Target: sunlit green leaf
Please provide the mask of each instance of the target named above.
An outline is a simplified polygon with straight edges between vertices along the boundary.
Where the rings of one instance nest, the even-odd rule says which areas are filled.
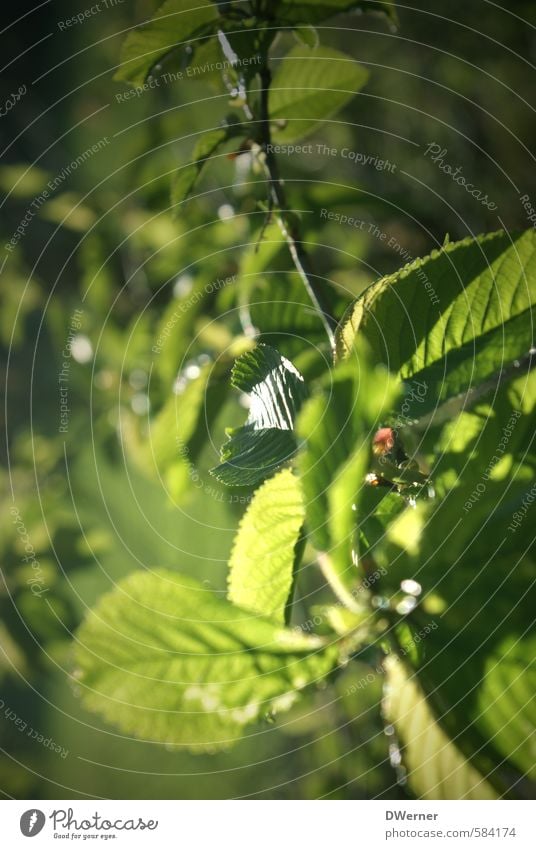
[[[533,633],[527,636],[523,635],[519,638],[513,636],[506,638],[486,660],[482,683],[478,697],[478,706],[481,728],[485,730],[499,752],[514,764],[533,781],[536,780],[536,743],[533,730],[536,726],[536,635]]]
[[[328,556],[336,579],[343,593],[351,590],[360,575],[358,571],[359,559],[358,529],[361,521],[368,518],[367,513],[361,510],[361,502],[369,488],[366,479],[372,460],[372,440],[375,432],[394,403],[398,391],[385,370],[369,367],[367,358],[342,364],[334,370],[324,387],[305,406],[298,419],[297,432],[303,444],[298,460],[306,501],[308,530],[316,547]]]
[[[294,34],[298,42],[309,48],[314,49],[318,47],[319,43],[318,31],[312,25],[302,25],[294,28]]]
[[[534,307],[536,303],[536,233],[531,230],[514,237],[502,231],[481,237],[448,244],[428,257],[415,261],[400,271],[373,284],[349,309],[340,326],[337,342],[339,356],[344,358],[350,352],[356,333],[369,342],[374,359],[382,363],[408,383],[418,381],[427,388],[422,397],[407,396],[406,417],[417,417],[430,412],[440,403],[467,391],[493,376],[501,369],[527,354],[534,341]]]
[[[317,638],[300,635],[232,605],[190,578],[165,570],[135,573],[102,599],[78,632],[76,654],[79,681],[84,704],[127,733],[148,740],[180,745],[188,748],[213,750],[231,745],[243,731],[244,726],[266,716],[289,708],[304,687],[323,679],[337,663],[336,646],[323,647]]]
[[[437,487],[437,499],[408,515],[420,521],[417,531],[391,524],[379,548],[387,573],[382,579],[383,593],[395,597],[403,579],[412,579],[422,586],[422,597],[415,613],[415,628],[427,623],[434,607],[442,612],[436,628],[425,637],[422,656],[408,658],[443,730],[501,793],[509,791],[522,796],[530,792],[526,776],[533,776],[534,754],[532,728],[534,721],[534,582],[536,553],[532,532],[536,500],[533,489],[536,455],[534,435],[534,413],[536,409],[536,372],[517,378],[441,428],[430,429],[420,447],[431,464]]]
[[[437,722],[426,699],[414,678],[408,676],[401,662],[392,657],[386,663],[387,675],[385,706],[386,718],[394,727],[401,748],[402,764],[407,772],[407,780],[412,791],[418,798],[434,800],[443,799],[473,800],[497,798],[497,793],[482,774],[469,762]]]
[[[284,469],[258,489],[240,525],[231,557],[228,592],[229,599],[239,606],[281,622],[285,619],[285,610],[291,590],[296,556],[296,551],[305,514],[300,482],[290,470]]]

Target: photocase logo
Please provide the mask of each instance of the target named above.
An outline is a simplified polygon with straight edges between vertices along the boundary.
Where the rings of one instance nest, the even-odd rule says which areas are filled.
[[[43,812],[37,809],[30,809],[22,814],[20,821],[20,828],[23,835],[27,837],[33,837],[40,833],[45,824],[45,816]]]

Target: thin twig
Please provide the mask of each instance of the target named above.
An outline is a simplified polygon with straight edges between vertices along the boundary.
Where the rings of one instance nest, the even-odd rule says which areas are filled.
[[[524,356],[505,366],[486,380],[479,384],[435,407],[431,412],[414,422],[411,427],[417,431],[423,431],[432,425],[436,426],[452,419],[462,412],[467,412],[479,401],[493,390],[497,392],[501,385],[521,375],[528,374],[536,367],[536,348],[532,347]]]
[[[271,71],[266,65],[260,70],[261,82],[261,122],[262,144],[265,157],[265,165],[268,177],[271,199],[277,209],[279,224],[288,245],[294,264],[310,298],[324,325],[332,350],[336,347],[334,332],[337,322],[331,314],[327,302],[311,268],[309,259],[296,224],[288,214],[288,208],[284,186],[279,174],[277,161],[272,148],[269,109],[269,90],[271,82]]]

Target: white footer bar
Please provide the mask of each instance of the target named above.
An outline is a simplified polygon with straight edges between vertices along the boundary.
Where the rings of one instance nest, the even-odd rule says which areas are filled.
[[[188,849],[286,849],[324,849],[335,846],[363,849],[396,846],[412,849],[436,847],[447,849],[476,849],[480,847],[503,849],[534,849],[536,845],[536,829],[534,825],[534,802],[447,801],[425,802],[342,801],[13,801],[0,802],[1,845],[9,848],[22,846],[40,849],[70,845],[128,847],[184,847]]]

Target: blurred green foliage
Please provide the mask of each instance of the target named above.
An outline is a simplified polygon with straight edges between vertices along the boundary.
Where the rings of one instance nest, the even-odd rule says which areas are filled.
[[[256,248],[265,220],[265,183],[231,142],[214,158],[180,216],[172,206],[173,175],[189,161],[198,134],[217,127],[229,112],[228,98],[201,78],[170,82],[125,99],[127,84],[113,79],[125,30],[152,13],[157,3],[140,1],[112,9],[64,32],[56,24],[74,14],[70,3],[60,0],[13,27],[6,53],[13,60],[32,44],[31,52],[7,69],[3,84],[6,97],[22,79],[35,83],[1,126],[6,131],[0,178],[4,209],[1,243],[8,243],[37,198],[44,200],[3,267],[0,295],[0,336],[8,402],[1,414],[7,439],[3,446],[0,613],[0,699],[27,725],[24,731],[0,712],[0,788],[6,796],[33,798],[84,797],[166,798],[250,796],[261,798],[395,798],[411,794],[392,765],[380,715],[381,676],[356,662],[336,681],[336,690],[319,690],[291,710],[279,724],[253,729],[231,752],[202,757],[123,737],[83,710],[72,678],[72,634],[97,598],[136,568],[156,566],[182,571],[221,591],[233,538],[250,490],[230,493],[207,472],[217,461],[226,426],[243,424],[228,379],[232,361],[245,345],[244,328],[259,323],[266,328],[265,340],[292,358],[306,376],[319,370],[313,346],[328,350],[280,236],[268,227],[260,250]],[[527,221],[518,194],[536,192],[528,147],[535,131],[527,66],[535,51],[534,30],[500,9],[483,17],[481,3],[451,2],[432,12],[423,0],[399,11],[400,27],[394,34],[380,18],[346,16],[319,28],[323,45],[353,55],[371,74],[365,91],[311,137],[311,154],[281,158],[290,206],[300,217],[318,276],[334,283],[336,317],[369,283],[451,238],[497,229],[497,216],[441,175],[424,149],[433,142],[497,203],[507,229],[524,229]],[[176,398],[191,391],[200,373],[206,374],[213,406],[195,420],[177,423]],[[290,292],[303,333],[303,347],[288,337],[276,311]],[[170,466],[165,451],[169,433],[189,449]],[[67,751],[66,757],[27,736],[30,726]],[[322,587],[314,569],[305,569],[303,596]],[[293,47],[296,37],[288,32],[272,48],[276,59]],[[535,22],[532,3],[513,3],[510,11]],[[377,164],[365,166],[340,154],[344,150],[361,152]],[[99,141],[102,146],[64,176],[73,162]],[[24,563],[26,536],[36,558]],[[38,563],[40,584],[32,584],[32,563]],[[306,620],[309,611],[298,601],[297,617]],[[61,399],[67,399],[67,418],[61,419]],[[23,525],[13,522],[13,504]],[[51,30],[52,39],[34,43]]]

